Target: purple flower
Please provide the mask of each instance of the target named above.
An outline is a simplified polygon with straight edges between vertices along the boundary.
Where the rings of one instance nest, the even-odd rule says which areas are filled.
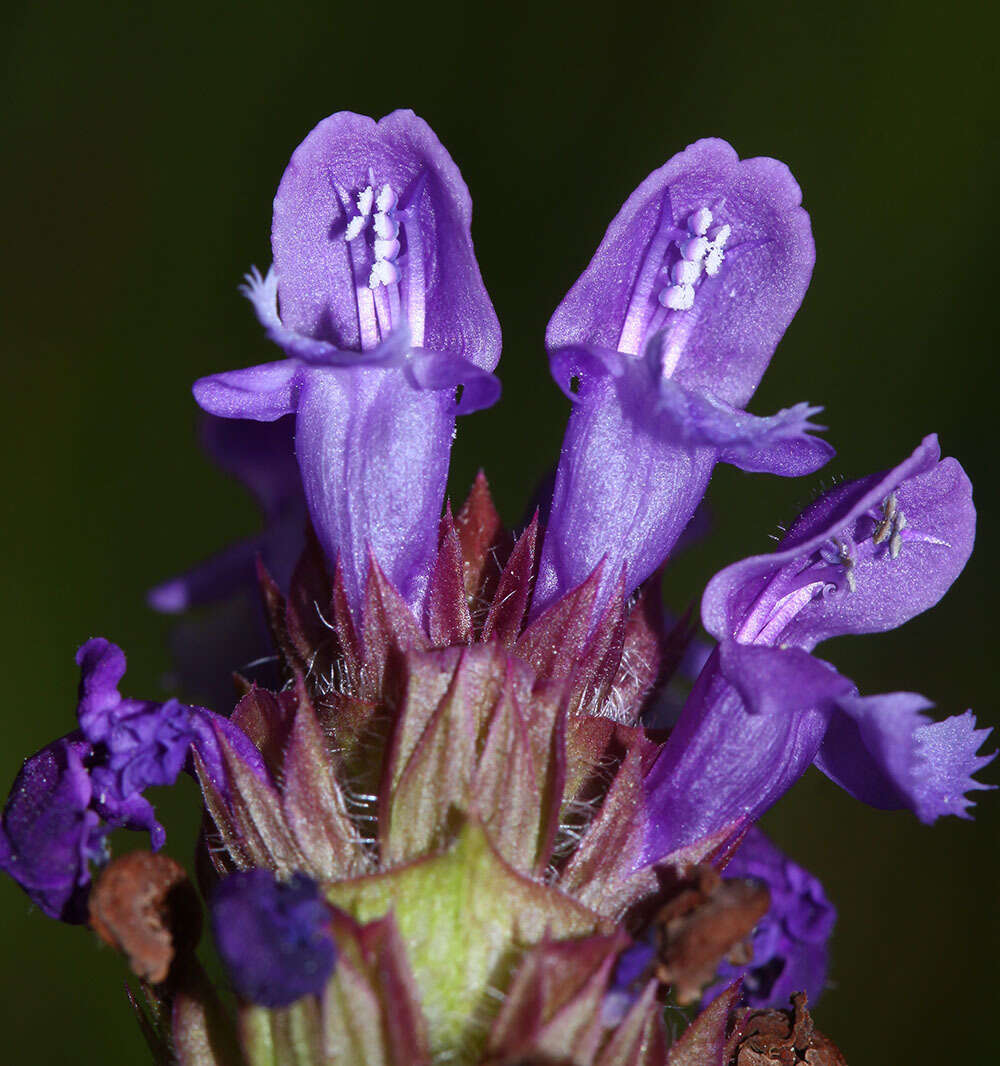
[[[86,904],[90,879],[89,864],[105,862],[104,838],[107,830],[91,806],[93,788],[84,761],[90,754],[90,745],[76,733],[57,740],[26,760],[12,787],[0,823],[0,868],[20,884],[29,897],[47,916],[78,924],[86,920]]]
[[[662,564],[702,498],[714,464],[721,459],[749,470],[798,475],[816,470],[833,454],[829,445],[809,435],[814,409],[802,404],[764,419],[743,411],[805,293],[815,256],[808,216],[800,206],[801,192],[785,165],[769,158],[740,161],[731,147],[721,140],[702,140],[650,175],[623,205],[590,264],[552,316],[546,336],[553,376],[574,403],[558,470],[533,608],[535,613],[587,577],[602,560],[605,596],[624,570],[626,595]]]
[[[911,703],[902,709],[899,695],[858,701],[855,685],[809,651],[828,636],[892,629],[936,603],[959,574],[971,551],[976,521],[969,482],[957,461],[941,458],[935,436],[926,438],[910,458],[891,471],[842,485],[818,498],[791,527],[778,552],[744,560],[720,572],[709,584],[702,602],[703,623],[720,642],[701,674],[646,781],[652,815],[644,859],[651,862],[688,843],[729,826],[735,833],[756,819],[783,794],[817,756],[829,732],[820,765],[857,795],[870,794],[922,812],[954,810],[981,761],[974,756],[974,718],[965,727],[944,723],[918,736]],[[938,750],[940,771],[923,777],[919,800],[911,776],[932,743]]]
[[[281,588],[286,589],[293,569],[303,549],[306,507],[294,453],[293,419],[286,418],[267,423],[228,420],[205,415],[202,430],[203,445],[220,467],[243,482],[251,490],[265,518],[265,528],[260,535],[237,543],[183,574],[160,584],[149,592],[149,602],[155,609],[167,613],[177,613],[199,605],[233,597],[249,590],[257,598],[256,560],[259,555]]]
[[[315,881],[299,872],[287,882],[278,881],[270,870],[254,869],[231,875],[219,883],[210,902],[211,923],[217,948],[235,991],[244,999],[267,1007],[284,1007],[307,995],[320,993],[333,970],[337,952],[328,928],[330,913]]]
[[[889,471],[838,486],[815,500],[789,529],[777,553],[748,558],[721,571],[707,586],[702,606],[703,621],[709,632],[719,640],[733,639],[744,644],[813,648],[828,637],[890,630],[936,604],[960,573],[973,549],[975,514],[969,481],[956,459],[941,459],[937,436],[929,435],[906,461]]]
[[[784,1007],[793,993],[805,991],[814,1004],[825,986],[827,970],[827,944],[836,920],[836,910],[827,898],[819,880],[781,853],[758,828],[751,828],[725,871],[727,877],[751,878],[766,883],[771,893],[771,907],[754,930],[752,941],[752,959],[747,965],[737,967],[725,962],[719,968],[719,982],[706,992],[704,1003],[712,1000],[736,979],[742,977],[742,997],[745,1004],[753,1008]]]
[[[500,332],[473,254],[470,232],[471,201],[457,168],[425,123],[408,111],[397,111],[378,122],[343,111],[321,122],[294,153],[275,198],[272,238],[274,266],[265,277],[251,273],[245,289],[269,337],[285,351],[285,360],[201,379],[193,391],[200,406],[218,416],[270,421],[296,411],[295,445],[310,516],[330,563],[340,565],[351,609],[359,611],[372,555],[417,614],[421,614],[434,552],[456,414],[490,405],[500,390],[491,372],[499,357]]]
[[[163,703],[123,698],[117,687],[127,668],[122,648],[102,638],[93,638],[80,647],[75,658],[81,669],[77,715],[80,728],[42,749],[26,761],[11,790],[0,823],[0,867],[13,877],[47,915],[71,922],[85,921],[91,863],[101,865],[108,859],[103,840],[112,827],[149,831],[152,849],[158,850],[165,842],[165,832],[144,792],[147,788],[174,784],[194,743],[213,782],[222,792],[228,787],[217,735],[223,733],[243,762],[261,777],[266,776],[260,753],[236,725],[204,709],[186,706],[173,699]]]

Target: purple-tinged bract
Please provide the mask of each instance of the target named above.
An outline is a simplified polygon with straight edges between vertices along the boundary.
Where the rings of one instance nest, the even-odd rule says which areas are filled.
[[[284,1007],[305,996],[319,993],[332,973],[337,953],[329,931],[330,913],[315,881],[303,874],[296,874],[287,882],[278,881],[270,870],[255,869],[227,876],[216,888],[210,903],[212,929],[217,947],[235,992],[246,1001],[269,1007]]]
[[[286,360],[205,378],[195,384],[195,397],[204,409],[221,416],[269,421],[296,411],[296,449],[311,520],[331,565],[339,563],[352,612],[359,612],[372,555],[415,612],[421,616],[434,552],[456,414],[490,405],[500,392],[491,372],[500,355],[499,327],[481,279],[470,242],[471,201],[457,168],[427,125],[409,111],[397,111],[378,122],[344,111],[321,122],[294,153],[275,198],[272,238],[274,266],[267,276],[249,275],[246,290],[269,337],[285,351]]]

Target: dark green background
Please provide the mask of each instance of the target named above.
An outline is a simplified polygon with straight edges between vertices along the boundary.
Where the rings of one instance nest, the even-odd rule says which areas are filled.
[[[272,358],[235,284],[250,263],[267,266],[271,196],[291,151],[317,120],[340,108],[376,114],[407,105],[428,119],[462,168],[476,204],[474,237],[482,269],[505,330],[504,403],[461,424],[453,471],[456,493],[485,465],[507,517],[515,519],[534,480],[556,459],[567,405],[548,378],[541,341],[546,318],[587,261],[615,210],[641,177],[695,137],[728,137],[742,155],[771,154],[788,162],[803,186],[819,249],[813,286],[753,405],[760,414],[802,399],[823,403],[839,455],[830,471],[855,476],[896,462],[933,429],[977,484],[982,529],[976,556],[944,604],[896,634],[832,643],[824,652],[868,692],[917,689],[952,714],[973,705],[987,722],[997,720],[991,623],[996,587],[996,354],[997,152],[995,26],[979,21],[979,4],[698,3],[547,7],[284,3],[138,5],[114,0],[100,4],[32,3],[7,16],[3,128],[4,470],[2,783],[12,780],[22,757],[73,725],[76,645],[97,633],[123,643],[131,657],[127,692],[155,696],[166,668],[165,623],[144,608],[143,589],[256,525],[251,504],[198,455],[189,385],[197,375]],[[976,1011],[995,1005],[997,796],[983,794],[979,822],[920,827],[909,815],[870,812],[812,774],[767,819],[774,836],[822,878],[842,914],[833,946],[833,984],[817,1014],[856,1066],[930,1060],[986,1062],[990,1045]],[[0,993],[4,1061],[142,1063],[143,1051],[120,991],[124,967],[85,934],[47,921],[4,881]],[[668,591],[680,601],[722,564],[769,547],[767,536],[815,487],[720,469],[712,489],[719,524],[713,539],[683,559]],[[193,835],[193,790],[162,803],[173,826],[169,848],[186,858]]]

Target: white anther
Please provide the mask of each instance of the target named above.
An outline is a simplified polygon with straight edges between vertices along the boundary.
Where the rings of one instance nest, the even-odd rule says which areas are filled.
[[[690,309],[693,305],[695,292],[693,286],[681,284],[668,287],[661,291],[658,298],[661,304],[671,310],[681,311]]]
[[[902,539],[900,534],[898,531],[893,533],[890,539],[890,555],[892,559],[898,558],[901,552],[902,544]]]
[[[715,228],[710,235],[711,242],[705,260],[705,271],[710,276],[716,276],[724,260],[724,248],[731,234],[731,228],[727,223]]]
[[[722,248],[714,245],[709,249],[704,265],[706,274],[713,277],[717,274],[724,260],[724,253]]]
[[[374,196],[374,189],[369,185],[358,194],[357,201],[357,206],[358,210],[362,216],[366,217],[371,213]]]
[[[700,262],[706,255],[709,249],[709,242],[704,236],[699,236],[683,242],[679,245],[681,254],[684,259],[694,262]]]
[[[898,510],[895,516],[895,527],[898,532],[907,526],[907,521],[904,511]]]
[[[384,213],[389,211],[396,205],[398,198],[395,192],[387,182],[379,192],[376,204],[378,211]]]
[[[373,226],[377,237],[386,240],[393,240],[398,234],[400,225],[387,214],[382,212],[379,212],[374,215]]]
[[[697,281],[701,274],[701,266],[698,262],[694,262],[684,259],[680,259],[674,264],[671,271],[671,277],[674,282],[679,285],[686,285],[691,286]]]
[[[388,259],[378,259],[373,265],[370,273],[369,282],[369,288],[376,289],[380,284],[388,286],[395,283],[398,279],[398,271],[394,264]]]
[[[709,235],[709,238],[714,245],[718,245],[720,248],[724,248],[731,234],[731,226],[728,224],[723,224],[714,229]]]
[[[354,240],[360,235],[366,224],[366,218],[362,215],[355,215],[348,223],[345,232],[345,240],[349,242]]]
[[[374,242],[374,253],[377,260],[394,260],[398,254],[400,249],[400,244],[398,240],[392,239],[389,240],[377,239]]]
[[[697,236],[701,236],[705,235],[713,220],[713,214],[707,207],[701,207],[690,215],[687,223],[689,231]]]

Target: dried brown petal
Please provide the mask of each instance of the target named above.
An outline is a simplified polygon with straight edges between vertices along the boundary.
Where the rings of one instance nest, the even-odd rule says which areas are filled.
[[[144,980],[154,984],[165,981],[175,958],[193,952],[201,933],[201,907],[196,893],[183,868],[168,856],[137,851],[115,860],[102,872],[90,896],[90,923],[97,934],[106,942],[125,955],[134,973]]]
[[[711,981],[721,960],[725,958],[734,963],[749,960],[744,942],[771,904],[768,888],[753,881],[734,879],[722,880],[712,866],[702,865],[694,868],[689,878],[655,917],[658,962],[656,975],[663,983],[673,985],[677,1001],[684,1004],[696,1001],[700,996],[702,988]]]
[[[825,1035],[815,1028],[807,1008],[807,994],[803,992],[792,996],[792,1010],[744,1010],[738,1018],[728,1045],[729,1055],[726,1060],[728,1066],[793,1066],[805,1062],[811,1066],[846,1066],[846,1061],[837,1047]]]

